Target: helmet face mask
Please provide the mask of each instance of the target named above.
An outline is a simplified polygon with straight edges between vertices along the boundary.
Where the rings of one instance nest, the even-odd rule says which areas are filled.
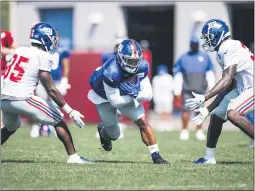
[[[203,34],[200,38],[205,42],[201,45],[203,49],[207,52],[209,51],[212,52],[214,51],[214,47],[213,47],[211,42],[214,38],[214,35],[212,34]]]

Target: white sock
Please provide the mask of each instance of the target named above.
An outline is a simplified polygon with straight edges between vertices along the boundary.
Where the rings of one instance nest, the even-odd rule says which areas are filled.
[[[214,158],[214,153],[215,155],[216,148],[210,148],[206,147],[206,150],[205,159],[209,159]]]
[[[75,158],[79,157],[79,156],[76,152],[75,154],[69,155],[69,158]]]
[[[158,144],[156,144],[148,146],[149,155],[150,154],[151,154],[155,152],[158,152],[159,151],[158,146]]]

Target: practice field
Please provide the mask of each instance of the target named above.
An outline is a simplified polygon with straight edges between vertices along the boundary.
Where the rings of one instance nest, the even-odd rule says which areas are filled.
[[[80,129],[75,127],[71,128],[76,148],[79,154],[95,162],[94,164],[86,165],[75,164],[69,165],[65,163],[67,158],[62,144],[55,137],[42,137],[35,139],[29,138],[29,132],[30,128],[22,128],[17,131],[2,148],[2,180],[0,184],[3,189],[30,189],[34,190],[39,189],[105,189],[138,189],[177,190],[182,189],[202,190],[209,189],[213,190],[217,189],[232,190],[251,190],[254,188],[253,181],[253,149],[248,148],[249,139],[239,131],[223,131],[219,143],[216,157],[218,164],[210,166],[198,166],[191,164],[192,160],[196,159],[203,156],[205,144],[203,142],[195,140],[194,134],[191,132],[191,140],[184,142],[179,141],[179,132],[162,133],[158,131],[156,134],[162,156],[167,159],[170,163],[169,165],[154,165],[151,160],[146,147],[142,143],[138,129],[126,129],[124,139],[118,140],[113,143],[113,151],[108,153],[99,148],[99,140],[95,138],[95,134],[96,130],[95,126],[88,126],[86,129]]]

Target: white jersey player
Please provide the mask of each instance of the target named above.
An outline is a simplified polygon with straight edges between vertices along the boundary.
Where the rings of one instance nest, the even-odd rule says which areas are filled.
[[[202,103],[216,95],[218,95],[214,101],[206,108],[201,108],[195,111],[201,112],[193,119],[196,124],[201,124],[209,114],[214,110],[209,126],[206,153],[205,157],[199,159],[194,163],[199,164],[203,163],[216,164],[214,157],[217,141],[221,131],[224,120],[228,120],[238,127],[251,138],[254,139],[254,129],[253,125],[245,116],[253,112],[254,110],[253,77],[254,56],[248,48],[240,41],[230,39],[230,33],[228,25],[223,20],[214,19],[206,22],[202,30],[202,39],[206,42],[201,46],[208,51],[217,51],[217,60],[223,71],[222,78],[211,90],[204,95],[201,95],[194,93],[194,98],[187,100],[186,105],[188,107],[192,110],[199,107]]]
[[[86,159],[78,155],[75,150],[70,132],[62,118],[58,109],[49,102],[41,98],[34,95],[34,91],[39,81],[42,83],[48,94],[69,116],[78,127],[83,127],[84,123],[81,119],[82,115],[77,111],[72,109],[66,102],[55,86],[50,74],[52,62],[50,53],[53,53],[57,47],[58,43],[58,38],[56,34],[56,30],[50,25],[46,23],[37,23],[31,30],[30,39],[32,47],[20,47],[15,50],[12,61],[5,74],[3,86],[1,94],[1,108],[3,112],[3,120],[4,126],[1,130],[1,144],[5,143],[10,136],[21,126],[20,115],[27,116],[35,122],[54,126],[59,138],[63,143],[69,156],[67,162],[70,163],[89,163]]]

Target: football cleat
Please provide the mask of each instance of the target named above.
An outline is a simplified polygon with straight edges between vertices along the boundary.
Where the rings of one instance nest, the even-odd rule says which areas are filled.
[[[82,157],[81,157],[77,155],[78,156],[73,157],[69,157],[67,161],[68,164],[92,164],[92,162],[88,161],[86,158]]]
[[[101,122],[98,126],[98,131],[99,135],[102,148],[106,151],[111,151],[112,149],[112,144],[111,140],[108,140],[104,138],[101,134],[102,127],[103,129]]]
[[[152,156],[153,163],[156,164],[168,164],[168,162],[161,157],[159,153],[160,152],[154,152],[154,154],[153,152],[151,156]]]
[[[193,164],[216,164],[217,163],[215,159],[215,158],[206,159],[204,158],[199,158],[199,159],[193,162]]]
[[[206,137],[202,129],[198,129],[196,132],[196,136],[197,140],[203,140],[201,141],[206,140]]]

